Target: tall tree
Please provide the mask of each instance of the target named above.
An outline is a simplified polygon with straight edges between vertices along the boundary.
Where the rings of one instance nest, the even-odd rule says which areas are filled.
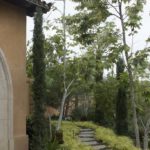
[[[140,13],[143,9],[143,6],[144,2],[137,0],[131,7],[127,7],[126,9],[127,11],[128,19],[129,20],[125,21],[123,11],[123,4],[127,2],[126,1],[118,0],[116,3],[118,4],[118,13],[121,24],[122,34],[122,39],[124,50],[125,55],[125,59],[127,63],[127,69],[129,77],[129,81],[130,93],[131,101],[133,112],[133,121],[135,132],[136,142],[136,146],[139,147],[140,147],[140,139],[138,123],[137,117],[136,106],[135,92],[134,85],[134,80],[132,66],[130,62],[130,59],[128,51],[132,51],[132,48],[128,46],[126,38],[126,29],[127,27],[131,29],[131,35],[133,35],[137,32],[137,28],[141,27],[140,26],[141,16],[140,18]]]
[[[74,32],[82,30],[83,31],[81,35],[75,37],[79,38],[83,36],[87,38],[88,37],[89,39],[91,34],[88,34],[92,31],[97,31],[98,28],[95,27],[97,27],[109,17],[113,16],[118,18],[120,22],[121,26],[122,40],[122,50],[119,52],[123,51],[124,55],[125,63],[126,61],[127,70],[129,78],[130,98],[132,106],[133,116],[133,122],[135,134],[136,142],[137,147],[140,147],[139,129],[136,108],[136,104],[134,84],[133,68],[132,59],[134,55],[133,54],[133,49],[129,45],[127,42],[127,35],[126,37],[127,32],[128,32],[130,36],[134,36],[138,31],[140,27],[142,18],[140,13],[143,11],[143,6],[144,8],[145,1],[137,0],[136,1],[132,0],[94,0],[90,1],[74,0],[75,2],[79,2],[79,4],[76,8],[81,12],[73,17],[75,19],[77,23],[73,25],[77,25],[78,29],[79,30],[73,30]],[[90,18],[93,16],[93,19]],[[81,18],[86,18],[87,19],[83,19]],[[83,26],[88,25],[85,27]]]
[[[119,82],[117,97],[116,102],[116,130],[119,135],[127,135],[128,131],[128,122],[127,117],[128,119],[127,101],[127,96],[126,81],[124,80],[127,80],[121,77],[122,76],[123,76],[124,71],[125,67],[124,62],[122,58],[119,58],[118,62],[117,63],[117,79]]]
[[[36,150],[44,150],[46,149],[47,135],[47,125],[46,120],[44,116],[44,108],[45,90],[45,68],[44,57],[45,59],[44,52],[44,38],[42,26],[43,22],[43,18],[42,16],[43,14],[41,8],[37,8],[37,11],[34,18],[34,25],[33,44],[33,80],[34,78],[33,85],[33,100],[34,104],[33,117],[33,130],[34,136],[33,134],[31,141],[32,139],[33,148],[31,149]]]

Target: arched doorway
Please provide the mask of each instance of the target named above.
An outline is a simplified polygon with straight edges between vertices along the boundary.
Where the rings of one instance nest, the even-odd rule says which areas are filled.
[[[13,150],[13,141],[12,143],[13,135],[13,97],[12,84],[11,77],[5,56],[2,50],[0,48],[0,150]]]

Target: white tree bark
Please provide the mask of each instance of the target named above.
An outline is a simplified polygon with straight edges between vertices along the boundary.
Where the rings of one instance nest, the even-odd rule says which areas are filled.
[[[143,144],[143,150],[148,150],[148,136],[150,129],[150,120],[149,118],[147,122],[145,126],[143,122],[141,118],[141,122],[143,126],[144,131]]]
[[[57,127],[57,131],[60,130],[61,126],[62,118],[63,116],[64,106],[67,96],[67,91],[65,89],[65,92],[64,92],[61,104],[60,113]]]
[[[61,129],[61,124],[63,115],[65,102],[67,98],[70,94],[70,92],[68,92],[70,88],[74,81],[74,78],[69,84],[67,87],[68,88],[65,88],[62,99],[61,104],[60,113],[58,121],[57,130],[56,128],[57,131]]]

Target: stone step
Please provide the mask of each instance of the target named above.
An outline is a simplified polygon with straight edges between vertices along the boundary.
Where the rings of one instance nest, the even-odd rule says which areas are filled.
[[[80,134],[94,134],[94,131],[81,131]]]
[[[94,136],[94,132],[80,132],[80,134],[85,134],[85,135],[89,134],[93,134]]]
[[[106,150],[106,146],[104,145],[94,145],[96,146],[92,146],[94,150]]]
[[[79,137],[81,142],[83,142],[85,144],[93,147],[93,150],[112,150],[110,149],[103,144],[97,141],[96,140],[94,137],[94,131],[92,129],[84,128],[83,130],[83,127],[80,131]]]
[[[83,141],[84,145],[85,144],[93,146],[98,145],[100,144],[96,141]]]
[[[94,141],[95,141],[95,138],[91,137],[93,138],[81,138],[79,139],[83,142]]]
[[[81,132],[84,131],[82,132],[89,131],[94,131],[91,129],[85,128],[81,128],[80,130]]]
[[[92,133],[88,134],[80,133],[79,136],[85,136],[83,137],[89,136],[93,136],[94,138],[94,134]]]
[[[93,138],[95,136],[92,134],[79,134],[79,137],[82,138]]]

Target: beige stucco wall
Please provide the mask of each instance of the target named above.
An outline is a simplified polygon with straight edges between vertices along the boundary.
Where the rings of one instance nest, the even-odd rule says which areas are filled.
[[[28,142],[26,134],[26,119],[28,108],[28,97],[27,86],[26,69],[25,65],[26,59],[25,60],[26,46],[26,14],[24,9],[20,8],[17,7],[10,4],[6,3],[0,1],[0,47],[3,51],[7,60],[7,61],[10,71],[12,79],[13,89],[13,122],[14,128],[13,126],[14,140],[14,150],[27,150],[28,148],[27,149]]]

